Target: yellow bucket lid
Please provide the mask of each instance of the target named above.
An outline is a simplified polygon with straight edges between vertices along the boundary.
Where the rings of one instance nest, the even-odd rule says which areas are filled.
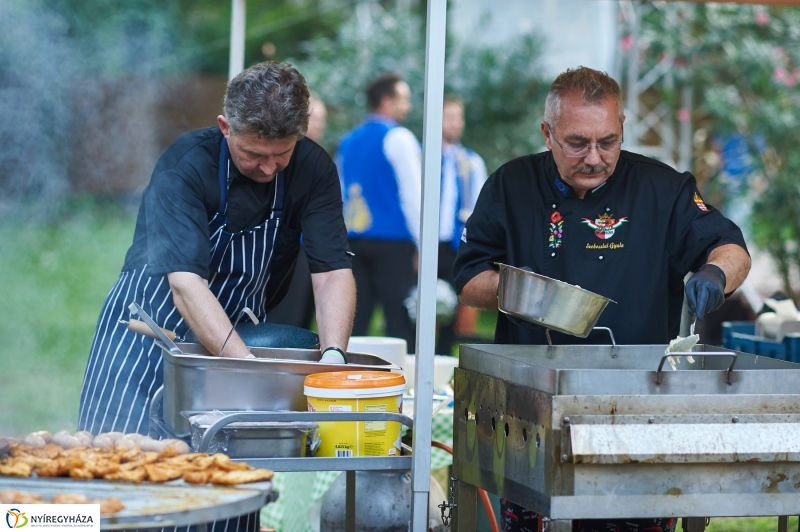
[[[405,385],[405,379],[403,375],[397,373],[377,371],[341,371],[337,372],[329,372],[313,374],[307,376],[303,382],[306,387],[329,389],[351,389],[384,388]]]

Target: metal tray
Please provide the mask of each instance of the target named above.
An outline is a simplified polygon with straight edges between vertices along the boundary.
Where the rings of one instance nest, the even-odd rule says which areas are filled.
[[[240,411],[244,410],[265,411],[307,411],[307,399],[303,392],[303,384],[306,376],[315,373],[349,370],[392,371],[401,368],[377,356],[361,353],[347,353],[348,365],[318,363],[321,355],[319,350],[266,348],[250,348],[256,359],[221,358],[210,356],[201,344],[191,343],[178,343],[178,347],[186,354],[176,355],[162,348],[164,379],[163,406],[163,419],[168,428],[179,437],[187,438],[191,431],[188,420],[179,413],[183,411]]]
[[[206,440],[205,448],[201,448],[203,437],[215,421],[224,417],[228,412],[201,412],[181,412],[190,422],[192,428],[191,443],[193,450],[211,453],[224,452],[233,459],[250,458],[278,458],[301,457],[313,454],[317,446],[307,450],[308,434],[316,435],[319,428],[318,423],[301,421],[289,422],[263,421],[233,422],[226,425]]]
[[[125,509],[113,515],[101,517],[101,530],[120,530],[171,527],[205,523],[247,514],[258,510],[272,500],[277,499],[270,482],[260,482],[233,487],[189,485],[180,480],[161,484],[145,483],[140,484],[94,480],[86,481],[57,478],[28,478],[0,477],[0,490],[18,490],[37,494],[48,500],[60,493],[70,493],[81,494],[91,499],[115,497],[123,502]]]

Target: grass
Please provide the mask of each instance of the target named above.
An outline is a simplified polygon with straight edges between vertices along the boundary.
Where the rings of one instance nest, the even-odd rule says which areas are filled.
[[[0,362],[4,371],[3,385],[0,389],[0,435],[19,435],[34,430],[75,430],[82,379],[97,318],[106,295],[118,275],[133,233],[134,216],[126,211],[100,204],[64,215],[56,223],[30,223],[5,218],[0,221],[0,285]]]

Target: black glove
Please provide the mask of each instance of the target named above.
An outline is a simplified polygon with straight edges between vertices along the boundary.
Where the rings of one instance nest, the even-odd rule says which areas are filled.
[[[699,319],[702,319],[704,315],[713,311],[720,307],[723,303],[725,299],[725,295],[726,277],[724,272],[717,266],[710,264],[705,264],[686,282],[685,291],[690,312]]]

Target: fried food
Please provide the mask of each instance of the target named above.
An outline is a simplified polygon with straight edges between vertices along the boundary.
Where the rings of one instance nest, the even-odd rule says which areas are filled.
[[[144,468],[126,469],[122,469],[103,477],[106,480],[114,480],[130,482],[139,483],[147,479],[147,473]]]
[[[193,484],[207,484],[209,481],[211,475],[209,471],[200,471],[202,470],[194,471],[189,470],[182,473],[182,477],[185,482]]]
[[[112,497],[108,497],[110,498],[91,500],[92,503],[100,505],[100,515],[108,515],[116,513],[124,509],[124,505],[119,499]]]
[[[100,508],[100,515],[110,515],[119,512],[125,508],[123,503],[118,499],[113,497],[102,499],[95,499],[91,500],[82,494],[68,493],[63,494],[58,494],[51,499],[50,504],[98,504]]]
[[[178,469],[167,465],[155,464],[144,464],[144,469],[150,482],[164,482],[176,479],[181,478],[182,472]]]
[[[74,479],[81,480],[91,480],[95,478],[91,470],[87,469],[80,467],[82,468],[74,468],[69,471],[69,477]]]
[[[230,471],[215,471],[210,474],[210,481],[212,484],[223,485],[232,485],[263,481],[268,481],[272,479],[274,474],[271,470],[263,469],[253,469],[245,471],[244,470]]]
[[[7,490],[5,491],[0,491],[0,503],[5,504],[38,504],[43,502],[42,497],[36,494],[13,490]]]
[[[16,460],[13,458],[8,458],[0,462],[0,475],[20,477],[29,477],[33,470],[33,465],[23,460]]]
[[[89,498],[82,494],[66,493],[62,494],[58,494],[53,497],[50,502],[52,504],[88,504],[91,502]]]
[[[181,478],[189,484],[206,484],[210,481],[215,484],[231,485],[272,479],[273,472],[265,469],[252,469],[247,463],[234,461],[225,454],[185,453],[189,446],[179,440],[164,440],[160,451],[148,451],[141,448],[156,448],[149,445],[154,440],[142,435],[131,436],[120,433],[101,434],[93,439],[94,447],[74,444],[81,439],[62,430],[51,438],[56,442],[61,441],[67,444],[67,449],[52,442],[37,446],[14,442],[8,446],[8,457],[0,461],[0,475],[27,477],[35,474],[40,477],[69,477],[73,479],[99,479],[130,482],[165,482]],[[81,434],[84,441],[88,439],[85,434]],[[105,443],[112,443],[110,447],[105,447]],[[37,434],[39,438],[44,439],[43,435]]]

